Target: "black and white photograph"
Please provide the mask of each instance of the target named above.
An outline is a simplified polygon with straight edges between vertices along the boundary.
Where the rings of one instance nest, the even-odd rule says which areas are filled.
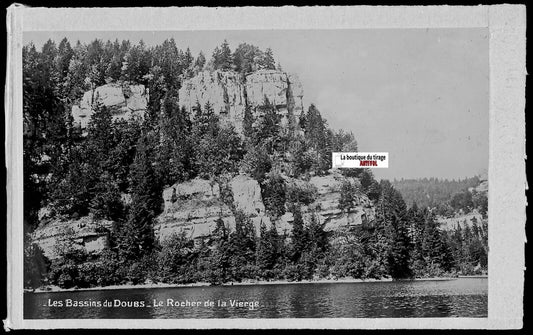
[[[24,320],[76,319],[218,319],[452,318],[485,319],[489,317],[489,233],[497,223],[489,213],[489,125],[491,102],[490,32],[488,27],[423,27],[415,28],[350,29],[69,30],[22,31],[22,138],[23,236],[22,299]]]

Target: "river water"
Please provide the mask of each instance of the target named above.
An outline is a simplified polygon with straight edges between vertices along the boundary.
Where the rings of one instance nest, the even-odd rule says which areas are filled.
[[[431,317],[487,317],[488,283],[487,278],[460,278],[451,280],[349,283],[316,283],[198,287],[129,289],[43,293],[24,293],[24,319],[47,319],[51,318],[74,319],[122,318],[126,319],[191,318],[330,318]]]

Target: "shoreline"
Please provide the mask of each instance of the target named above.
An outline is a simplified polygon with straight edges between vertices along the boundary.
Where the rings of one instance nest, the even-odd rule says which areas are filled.
[[[24,293],[44,293],[67,292],[92,291],[119,290],[146,289],[173,288],[202,287],[223,286],[242,286],[265,285],[282,285],[305,284],[322,284],[345,283],[368,283],[393,282],[392,278],[372,279],[338,278],[340,279],[330,279],[308,280],[298,281],[276,280],[271,281],[259,280],[251,280],[240,282],[230,282],[217,285],[213,285],[207,282],[200,282],[184,284],[161,283],[139,284],[136,285],[132,284],[114,285],[98,287],[80,288],[70,288],[66,289],[55,286],[46,286],[38,288],[34,290],[24,289]],[[474,275],[476,276],[441,277],[417,278],[411,279],[397,280],[398,282],[417,281],[443,281],[456,280],[462,278],[488,278],[488,276]]]

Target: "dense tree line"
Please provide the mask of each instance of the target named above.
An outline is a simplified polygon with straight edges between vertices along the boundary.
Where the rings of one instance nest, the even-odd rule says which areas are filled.
[[[394,187],[398,189],[408,204],[416,203],[421,207],[433,208],[437,214],[448,217],[452,216],[457,212],[470,213],[473,209],[477,209],[485,216],[488,208],[488,203],[486,194],[480,193],[475,191],[469,191],[469,189],[478,186],[480,182],[479,178],[477,176],[460,180],[452,180],[433,178],[393,180]]]
[[[357,195],[367,195],[377,208],[376,220],[346,231],[326,232],[316,213],[302,210],[316,199],[313,190],[297,188],[287,183],[287,177],[305,180],[312,176],[330,174],[331,151],[357,151],[357,141],[352,133],[331,130],[316,106],[312,105],[300,115],[289,115],[288,124],[284,126],[276,107],[267,100],[253,112],[248,105],[245,112],[242,137],[231,126],[223,125],[209,103],[195,106],[191,113],[179,105],[177,93],[183,80],[202,70],[232,70],[245,74],[251,71],[275,68],[272,52],[242,43],[232,53],[226,41],[216,48],[208,62],[202,52],[195,59],[188,48],[180,51],[172,39],[152,48],[141,43],[93,41],[85,46],[78,42],[73,48],[65,38],[58,46],[49,40],[39,52],[32,44],[23,48],[24,126],[24,218],[28,233],[39,224],[38,213],[43,206],[49,209],[49,216],[66,220],[87,216],[113,221],[109,247],[100,255],[89,254],[67,242],[58,246],[61,257],[50,262],[27,237],[25,245],[25,285],[36,287],[44,280],[62,287],[80,287],[152,281],[181,283],[204,281],[216,284],[247,279],[279,279],[294,280],[347,277],[362,278],[405,278],[471,272],[486,265],[482,251],[487,229],[460,233],[461,238],[443,233],[435,222],[432,212],[414,206],[408,209],[403,197],[388,181],[377,182],[369,170],[351,169],[341,172],[352,181],[342,185],[339,209],[348,212],[356,206]],[[221,190],[235,217],[235,230],[229,231],[220,218],[214,234],[198,245],[181,234],[164,241],[155,240],[152,223],[162,210],[162,191],[166,186],[196,178],[212,179],[223,185],[225,180],[241,172],[246,173],[258,181],[267,212],[273,224],[261,223],[257,234],[250,218],[233,207],[231,191]],[[69,111],[73,103],[88,89],[116,81],[141,83],[150,89],[148,109],[144,118],[113,121],[111,109],[97,105],[84,137],[74,125]],[[275,222],[288,211],[293,215],[292,231],[287,235],[279,234]]]
[[[154,282],[179,283],[208,282],[216,285],[227,282],[239,282],[243,280],[283,280],[296,281],[323,278],[346,278],[377,279],[391,277],[395,279],[479,274],[485,273],[487,266],[487,227],[485,221],[447,232],[440,230],[431,211],[415,206],[407,208],[401,196],[388,181],[381,181],[381,194],[377,202],[377,220],[344,230],[326,232],[315,213],[302,214],[301,203],[291,203],[290,210],[294,218],[290,235],[279,234],[274,224],[261,223],[257,235],[250,218],[238,210],[234,212],[236,223],[235,229],[230,231],[220,218],[217,223],[217,227],[212,235],[197,245],[183,234],[172,236],[158,243],[154,241],[124,240],[122,236],[114,239],[120,243],[98,255],[88,254],[70,245],[63,246],[62,257],[51,262],[46,259],[35,245],[26,251],[28,264],[25,282],[27,286],[42,284],[40,278],[46,277],[48,282],[64,287],[84,287],[116,284]],[[142,226],[133,224],[128,229],[138,229]],[[146,212],[137,218],[150,218]],[[145,233],[128,236],[150,236]]]
[[[166,40],[160,45],[148,48],[142,41],[135,46],[128,41],[107,41],[95,40],[85,45],[78,41],[74,46],[65,38],[58,45],[52,40],[47,41],[40,52],[32,43],[23,48],[24,132],[24,151],[25,217],[30,225],[35,225],[39,208],[50,202],[58,202],[58,211],[62,213],[85,215],[92,197],[97,187],[113,187],[122,192],[127,191],[129,168],[133,161],[137,141],[142,135],[146,140],[164,142],[152,153],[159,162],[154,168],[157,175],[163,178],[162,183],[167,184],[188,179],[194,174],[205,174],[211,171],[192,171],[190,156],[204,156],[202,150],[216,151],[217,147],[209,147],[207,141],[216,142],[216,138],[203,139],[202,145],[194,151],[187,141],[190,136],[197,136],[203,129],[192,129],[190,114],[178,109],[177,93],[183,80],[206,68],[226,70],[249,71],[274,68],[274,60],[270,48],[263,52],[259,48],[243,43],[232,53],[226,41],[216,48],[207,65],[205,56],[201,51],[195,59],[188,48],[180,50],[173,39]],[[74,126],[70,111],[73,104],[88,90],[108,83],[121,81],[140,83],[149,88],[150,98],[146,120],[111,126],[110,111],[98,109],[92,119],[88,137],[85,141]],[[214,114],[209,106],[199,106],[193,122],[210,122],[217,125]],[[61,190],[68,189],[73,185],[91,189],[81,192],[73,197],[60,197]],[[226,129],[214,130],[208,135],[235,142]],[[228,144],[236,151],[235,143],[218,143],[223,147]],[[218,169],[226,169],[229,163],[225,161]],[[111,184],[104,180],[95,181],[107,177],[112,180]],[[97,208],[102,199],[93,201]],[[108,157],[115,162],[105,162]],[[107,176],[101,176],[104,168]],[[68,202],[76,203],[69,206]]]

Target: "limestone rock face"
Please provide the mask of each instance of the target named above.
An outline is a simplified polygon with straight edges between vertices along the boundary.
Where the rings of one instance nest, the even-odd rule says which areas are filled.
[[[212,72],[206,71],[201,72],[196,76],[183,82],[179,94],[179,98],[180,106],[185,107],[193,117],[195,106],[199,103],[202,110],[208,101],[216,114],[221,116],[221,121],[229,122],[233,122],[236,128],[241,128],[246,103],[245,96],[245,92],[241,76],[234,72],[217,71]]]
[[[225,225],[230,231],[235,229],[235,217],[229,205],[223,201],[218,183],[197,178],[187,182],[173,185],[163,191],[164,207],[163,213],[158,217],[154,229],[157,238],[162,241],[175,234],[184,233],[187,238],[193,239],[211,235],[216,228],[218,219],[222,219]],[[261,198],[260,187],[257,181],[245,175],[238,175],[229,181],[228,185],[233,195],[235,208],[242,211],[248,216],[249,215],[258,233],[261,222],[270,223],[269,218],[265,216],[265,208]]]
[[[262,70],[251,74],[246,77],[246,88],[248,103],[253,106],[258,106],[264,103],[265,97],[273,104],[277,106],[281,106],[286,109],[293,108],[295,104],[301,106],[301,100],[303,96],[303,89],[301,83],[296,75],[278,71],[270,70]]]
[[[193,239],[207,237],[216,229],[218,218],[222,219],[226,227],[231,231],[235,229],[235,216],[232,208],[243,211],[251,220],[258,235],[262,222],[268,227],[273,223],[280,234],[290,234],[292,230],[293,217],[292,213],[287,212],[280,218],[273,220],[267,215],[261,194],[261,188],[257,181],[246,175],[236,175],[227,184],[233,196],[233,204],[222,201],[221,186],[214,182],[200,179],[196,179],[180,184],[176,184],[164,190],[163,194],[164,202],[164,211],[157,219],[154,231],[159,240],[165,240],[173,234],[180,234],[184,232],[186,237]],[[335,173],[326,176],[312,177],[309,182],[297,179],[285,178],[286,183],[300,188],[316,190],[316,199],[307,206],[302,207],[303,219],[308,222],[312,213],[316,213],[318,221],[325,224],[325,231],[335,231],[374,220],[375,213],[372,203],[364,194],[357,195],[358,203],[348,214],[338,208],[340,197],[340,185],[347,179],[339,174]],[[355,178],[352,182],[358,182]]]
[[[164,208],[163,212],[158,218],[154,230],[155,234],[161,241],[175,234],[185,233],[186,237],[191,238],[210,235],[216,227],[216,222],[219,218],[223,219],[226,225],[234,224],[234,220],[230,207],[224,203],[220,197],[220,188],[218,184],[210,181],[197,178],[181,184],[176,184],[168,188],[163,191]]]
[[[215,113],[219,115],[222,122],[233,124],[238,133],[242,131],[242,123],[246,106],[250,106],[253,112],[257,113],[257,107],[263,105],[266,97],[270,103],[275,105],[279,113],[285,118],[290,114],[300,113],[302,107],[303,89],[301,83],[296,75],[274,70],[261,70],[250,74],[244,77],[234,71],[216,71],[212,72],[204,71],[190,79],[184,81],[179,92],[180,106],[185,108],[194,116],[194,107],[199,103],[202,109],[208,101],[213,108]]]
[[[246,215],[257,216],[265,216],[265,207],[262,200],[261,193],[261,189],[259,183],[255,180],[245,175],[239,175],[231,180],[230,184],[233,195],[234,203],[237,209],[243,211]]]
[[[483,217],[476,209],[471,212],[466,214],[458,214],[451,218],[437,217],[437,221],[442,229],[447,230],[454,230],[458,226],[465,228],[466,226],[471,227],[475,221],[479,227],[483,221]]]
[[[325,176],[317,176],[311,177],[308,184],[315,188],[317,192],[316,200],[312,203],[302,208],[302,212],[304,220],[309,220],[313,212],[318,216],[318,221],[325,224],[324,230],[329,231],[339,230],[343,228],[362,224],[374,220],[375,216],[375,211],[371,201],[362,193],[355,196],[357,200],[356,206],[350,212],[346,213],[340,210],[338,206],[341,196],[340,189],[343,182],[347,181],[358,184],[358,180],[354,178],[347,178],[336,172]],[[292,214],[288,212],[281,219],[282,225],[291,227],[293,220]],[[302,183],[301,180],[296,182]]]
[[[257,107],[263,105],[266,99],[275,106],[282,117],[282,124],[287,124],[289,115],[299,115],[302,109],[303,89],[297,75],[275,70],[260,70],[245,76],[232,71],[205,71],[198,73],[195,77],[184,80],[179,91],[179,99],[180,107],[185,107],[193,117],[198,102],[203,109],[208,101],[223,124],[230,124],[234,126],[237,132],[242,133],[242,124],[246,106],[250,106],[252,111],[257,114]],[[97,105],[101,104],[111,109],[114,120],[120,118],[127,119],[137,116],[143,116],[148,106],[148,90],[142,85],[132,85],[120,82],[107,84],[85,92],[80,102],[72,107],[72,113],[75,123],[80,125],[82,129],[86,128]]]
[[[143,85],[131,85],[124,83],[112,83],[101,86],[89,91],[85,92],[79,104],[72,107],[72,113],[75,123],[79,124],[83,130],[86,128],[93,113],[96,106],[101,105],[110,108],[114,120],[119,118],[128,119],[137,116],[143,116],[146,110],[148,103],[148,92]]]
[[[210,181],[197,178],[180,184],[175,184],[174,186],[167,188],[163,191],[164,209],[164,213],[174,213],[180,209],[179,205],[183,204],[183,201],[191,200],[194,199],[199,201],[208,202],[211,200],[217,200],[220,194],[220,190],[217,183],[211,183]]]
[[[163,242],[174,234],[184,234],[188,239],[207,238],[215,231],[219,218],[223,221],[225,227],[231,231],[235,231],[235,210],[240,210],[250,218],[258,235],[262,223],[269,229],[273,223],[279,234],[286,234],[290,236],[294,219],[292,213],[287,212],[279,218],[271,219],[266,212],[259,183],[248,175],[237,175],[221,185],[216,182],[197,178],[183,183],[178,183],[165,189],[162,195],[164,203],[163,212],[156,219],[154,230],[156,238]],[[338,208],[340,197],[340,186],[347,180],[357,184],[357,179],[346,178],[336,172],[329,175],[312,177],[309,181],[284,177],[287,187],[297,187],[302,190],[311,191],[313,197],[307,206],[302,206],[302,215],[305,222],[309,222],[314,212],[319,223],[325,223],[325,231],[335,231],[372,221],[376,215],[371,201],[363,194],[356,195],[357,201],[355,208],[346,214]],[[98,221],[89,216],[74,220],[64,221],[57,219],[51,219],[43,212],[41,226],[35,230],[32,237],[33,241],[40,245],[46,256],[52,259],[58,257],[58,245],[69,243],[88,252],[100,253],[108,244],[108,234],[114,222],[102,220]],[[229,190],[233,198],[227,197]]]
[[[454,217],[448,217],[438,216],[437,220],[440,224],[442,229],[447,230],[452,230],[459,226],[463,228],[467,226],[471,227],[475,221],[479,227],[483,221],[488,219],[484,219],[482,214],[477,209],[473,209],[470,213],[464,213],[462,209],[455,213]],[[477,193],[488,197],[488,177],[487,173],[483,173],[478,176],[479,178],[479,184],[474,187],[470,187],[468,190],[472,193]]]
[[[83,249],[87,252],[92,253],[99,253],[107,246],[108,240],[108,233],[112,228],[114,222],[106,220],[94,220],[90,217],[84,217],[79,219],[66,221],[58,220],[53,220],[39,226],[32,234],[32,240],[40,246],[46,256],[51,259],[59,257],[60,250],[65,244],[70,244],[75,248]]]

